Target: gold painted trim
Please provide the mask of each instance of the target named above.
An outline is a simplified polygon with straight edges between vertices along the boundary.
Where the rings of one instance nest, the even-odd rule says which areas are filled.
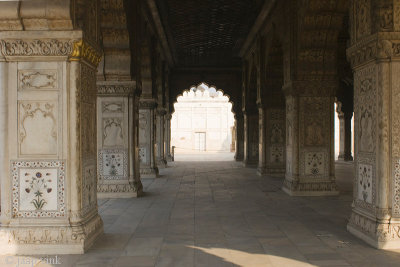
[[[102,54],[99,52],[92,46],[87,42],[82,39],[79,40],[74,42],[72,52],[69,57],[69,61],[81,61],[82,59],[97,67],[102,58]]]

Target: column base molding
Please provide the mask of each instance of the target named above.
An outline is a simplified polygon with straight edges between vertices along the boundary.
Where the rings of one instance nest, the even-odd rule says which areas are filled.
[[[258,161],[256,160],[243,160],[243,167],[247,167],[252,168],[257,167],[258,163]]]
[[[278,167],[273,168],[271,167],[259,167],[257,170],[257,174],[261,176],[267,175],[265,176],[280,177],[284,177],[285,175],[286,170],[285,167],[280,168]]]
[[[338,191],[336,183],[332,181],[316,182],[308,182],[290,181],[285,179],[282,189],[284,192],[291,196],[334,196],[339,195],[339,191]]]
[[[97,187],[98,192],[97,195],[98,199],[111,198],[134,198],[139,197],[143,195],[143,186],[141,182],[136,182],[132,185],[128,183],[120,184],[98,184]]]
[[[0,227],[0,254],[3,255],[9,254],[16,255],[38,255],[61,254],[82,254],[90,248],[98,237],[103,233],[103,223],[100,216],[97,214],[86,222],[82,222],[78,225],[70,225],[39,226],[35,224],[7,227],[4,226]]]
[[[157,167],[160,168],[166,168],[167,166],[167,160],[163,159],[157,159]]]
[[[373,219],[367,216],[361,214],[353,209],[348,225],[347,226],[347,230],[354,235],[368,244],[378,249],[400,249],[400,221],[397,223],[389,223],[391,222],[384,223],[380,222],[376,219],[377,218]]]
[[[239,162],[242,161],[243,161],[243,156],[235,156],[234,159]]]
[[[140,170],[140,174],[141,178],[158,178],[159,176],[159,171],[157,167],[141,167]]]
[[[173,162],[174,161],[172,155],[167,155],[166,161],[169,162]]]

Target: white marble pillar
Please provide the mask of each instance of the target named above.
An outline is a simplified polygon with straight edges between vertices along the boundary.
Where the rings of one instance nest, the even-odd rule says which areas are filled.
[[[0,91],[5,98],[1,97],[1,128],[5,130],[0,137],[0,142],[4,142],[6,137],[7,144],[1,145],[1,198],[0,253],[23,254],[69,254],[82,253],[90,247],[98,236],[103,232],[103,225],[97,209],[96,140],[96,70],[100,57],[99,51],[83,40],[81,31],[62,31],[22,32],[0,32],[1,74],[7,87],[6,93],[2,84]]]
[[[400,101],[400,41],[399,5],[398,1],[367,1],[360,7],[359,2],[353,0],[350,5],[351,39],[347,54],[352,66],[354,74],[354,148],[355,177],[353,195],[352,213],[347,228],[350,232],[376,248],[391,249],[400,249]],[[363,24],[355,23],[362,20]]]
[[[334,160],[334,97],[329,95],[334,91],[328,88],[325,95],[319,96],[311,96],[313,91],[316,94],[324,91],[326,83],[311,84],[313,83],[304,81],[296,83],[294,88],[285,88],[287,91],[292,90],[293,92],[306,91],[306,97],[295,93],[287,95],[286,100],[286,134],[287,138],[286,147],[286,172],[283,190],[289,194],[295,196],[313,196],[336,195],[338,194],[334,173],[335,173]],[[320,88],[319,90],[307,91],[307,87],[314,88]]]
[[[259,150],[258,154],[259,158],[258,159],[258,163],[257,174],[262,175],[264,175],[266,170],[267,158],[265,146],[266,140],[266,118],[265,120],[266,114],[266,110],[263,106],[259,105],[258,111],[259,119],[258,123],[259,127],[259,135],[258,144],[259,142],[258,150]]]
[[[352,141],[352,129],[351,124],[352,116],[353,116],[352,112],[344,112],[340,111],[339,113],[338,111],[339,127],[340,138],[339,141],[339,151],[338,160],[345,161],[353,161],[352,153],[351,149]]]
[[[157,104],[154,99],[140,99],[139,104],[139,152],[140,170],[140,174],[141,178],[157,178],[159,173],[156,161],[156,113],[155,115]]]
[[[247,167],[256,167],[258,162],[259,144],[259,117],[256,111],[255,113],[245,113],[244,116],[244,154],[243,165]]]
[[[5,148],[8,142],[7,128],[8,114],[7,87],[7,62],[0,62],[0,148],[2,153],[0,153],[0,177],[5,177],[8,173],[8,166],[7,162],[8,156],[8,150],[2,148]],[[8,223],[6,214],[3,211],[1,214],[1,210],[9,210],[10,208],[6,206],[10,204],[5,197],[9,194],[2,194],[2,188],[10,187],[9,180],[7,179],[0,179],[0,225]]]
[[[165,142],[166,156],[167,162],[172,162],[173,160],[171,149],[171,121],[172,115],[168,113],[166,116],[165,125]]]
[[[269,108],[260,109],[259,114],[263,113],[263,116],[260,115],[260,130],[263,134],[259,137],[264,139],[260,144],[260,152],[259,163],[258,174],[261,175],[284,176],[286,165],[286,156],[285,149],[286,137],[285,110],[277,107],[267,107]]]
[[[143,187],[140,180],[139,173],[135,170],[139,168],[139,161],[136,154],[137,147],[136,120],[138,113],[138,105],[135,82],[126,82],[108,81],[106,82],[97,82],[97,127],[98,175],[98,180],[97,189],[99,198],[121,198],[136,197],[142,194]]]
[[[244,157],[244,121],[243,114],[235,114],[236,137],[235,151],[235,155],[234,157],[236,161],[243,161]]]
[[[167,164],[166,156],[165,151],[165,121],[166,111],[163,109],[158,109],[156,112],[156,147],[157,145],[156,152],[156,159],[158,168],[165,168]]]

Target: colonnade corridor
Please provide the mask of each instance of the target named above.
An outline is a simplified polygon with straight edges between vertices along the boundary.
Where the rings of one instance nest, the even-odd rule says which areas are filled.
[[[160,170],[160,177],[153,179],[143,179],[145,195],[140,198],[118,199],[99,199],[99,213],[104,223],[104,233],[84,255],[59,255],[60,265],[53,266],[171,266],[175,267],[204,266],[321,266],[398,266],[400,259],[400,251],[376,250],[346,231],[346,226],[351,210],[352,194],[351,190],[353,163],[337,163],[337,181],[341,195],[332,197],[290,197],[281,190],[283,179],[257,175],[254,168],[244,168],[242,164],[234,161],[212,162],[173,162],[166,168]],[[18,257],[7,256],[9,261]]]

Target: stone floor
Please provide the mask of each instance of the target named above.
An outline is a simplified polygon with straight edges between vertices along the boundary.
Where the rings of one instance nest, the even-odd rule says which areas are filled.
[[[352,164],[337,164],[338,180],[342,193],[339,197],[290,197],[281,191],[282,179],[257,176],[254,169],[243,168],[240,162],[171,162],[170,167],[161,170],[161,178],[144,180],[146,195],[138,199],[111,199],[99,201],[99,210],[104,221],[105,233],[85,255],[58,255],[60,266],[115,266],[119,267],[130,266],[202,266],[206,267],[235,266],[400,266],[400,251],[385,251],[373,249],[347,232],[346,223],[350,213]],[[17,257],[3,258],[0,266],[32,266],[17,264]],[[52,266],[43,262],[34,266]]]

